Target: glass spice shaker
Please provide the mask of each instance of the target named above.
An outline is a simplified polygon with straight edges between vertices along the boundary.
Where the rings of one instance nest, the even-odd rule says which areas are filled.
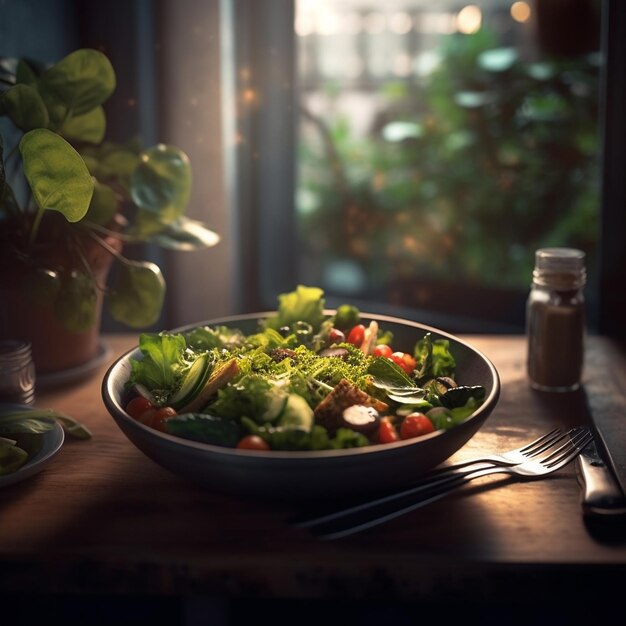
[[[573,391],[580,387],[584,362],[585,318],[584,286],[586,281],[585,254],[580,250],[568,248],[544,248],[536,251],[532,286],[527,300],[526,319],[527,340],[528,344],[527,369],[530,385],[537,390],[560,392]]]
[[[35,400],[35,370],[30,343],[24,341],[11,339],[0,341],[0,402],[16,404],[33,405]]]

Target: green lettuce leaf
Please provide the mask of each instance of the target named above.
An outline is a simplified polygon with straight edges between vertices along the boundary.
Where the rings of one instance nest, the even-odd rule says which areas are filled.
[[[218,390],[216,400],[207,408],[210,413],[217,416],[232,419],[238,419],[245,416],[259,423],[263,422],[272,398],[272,393],[279,393],[269,381],[261,375],[249,374]]]
[[[184,337],[180,334],[154,333],[141,333],[139,341],[139,346],[143,356],[141,360],[131,359],[131,374],[129,384],[141,384],[150,390],[170,389],[175,387],[185,366],[184,359],[186,344]]]
[[[324,310],[325,303],[324,292],[321,288],[299,285],[295,291],[278,295],[279,304],[277,314],[266,319],[264,323],[267,328],[279,329],[284,326],[290,326],[297,322],[305,322],[311,325],[316,333],[325,319]]]
[[[195,350],[210,350],[214,348],[222,349],[224,348],[229,349],[243,345],[246,339],[241,330],[234,328],[230,328],[224,325],[212,327],[206,326],[193,329],[185,334],[185,339],[188,346]]]

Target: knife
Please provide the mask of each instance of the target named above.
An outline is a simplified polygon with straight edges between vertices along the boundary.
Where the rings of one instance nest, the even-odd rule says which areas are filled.
[[[606,464],[599,450],[602,447],[598,444],[599,436],[595,431],[594,437],[577,458],[579,481],[582,487],[581,502],[584,514],[589,516],[626,515],[626,498],[610,467]]]

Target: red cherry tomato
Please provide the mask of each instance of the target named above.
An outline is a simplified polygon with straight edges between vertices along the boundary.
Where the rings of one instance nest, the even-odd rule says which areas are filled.
[[[336,328],[332,328],[329,333],[329,341],[332,343],[340,343],[345,342],[346,338],[344,333],[340,330]]]
[[[235,448],[241,449],[254,450],[266,451],[270,450],[269,444],[259,436],[255,435],[247,435],[240,440]]]
[[[153,407],[148,409],[138,416],[137,420],[143,424],[163,432],[165,431],[165,421],[169,418],[174,416],[178,413],[171,407]]]
[[[415,412],[406,416],[400,426],[400,436],[404,439],[408,439],[422,436],[434,431],[435,429],[433,424],[427,416],[419,412]]]
[[[394,425],[388,417],[381,418],[377,435],[378,442],[384,444],[388,443],[392,443],[399,440],[400,436],[397,431]]]
[[[152,419],[151,426],[157,430],[165,432],[165,421],[171,417],[178,415],[177,414],[176,410],[171,407],[164,407],[158,410],[157,410]]]
[[[388,345],[384,344],[380,344],[375,347],[373,354],[375,356],[380,356],[388,358],[391,358],[393,352],[392,348]]]
[[[149,408],[138,416],[136,419],[143,424],[152,427],[153,420],[159,410],[155,406]]]
[[[362,345],[364,339],[365,331],[365,326],[361,324],[358,324],[351,329],[347,337],[347,342],[359,347]]]
[[[410,354],[402,352],[394,352],[390,358],[405,371],[409,375],[412,373],[416,366],[416,360]]]
[[[126,411],[129,415],[135,419],[138,419],[141,414],[155,406],[146,398],[142,396],[136,396],[127,403],[126,407]]]

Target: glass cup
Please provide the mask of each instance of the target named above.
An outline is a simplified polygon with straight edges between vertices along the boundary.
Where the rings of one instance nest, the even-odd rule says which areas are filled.
[[[18,404],[33,405],[35,400],[35,370],[30,343],[20,340],[9,339],[0,341],[0,402]]]

